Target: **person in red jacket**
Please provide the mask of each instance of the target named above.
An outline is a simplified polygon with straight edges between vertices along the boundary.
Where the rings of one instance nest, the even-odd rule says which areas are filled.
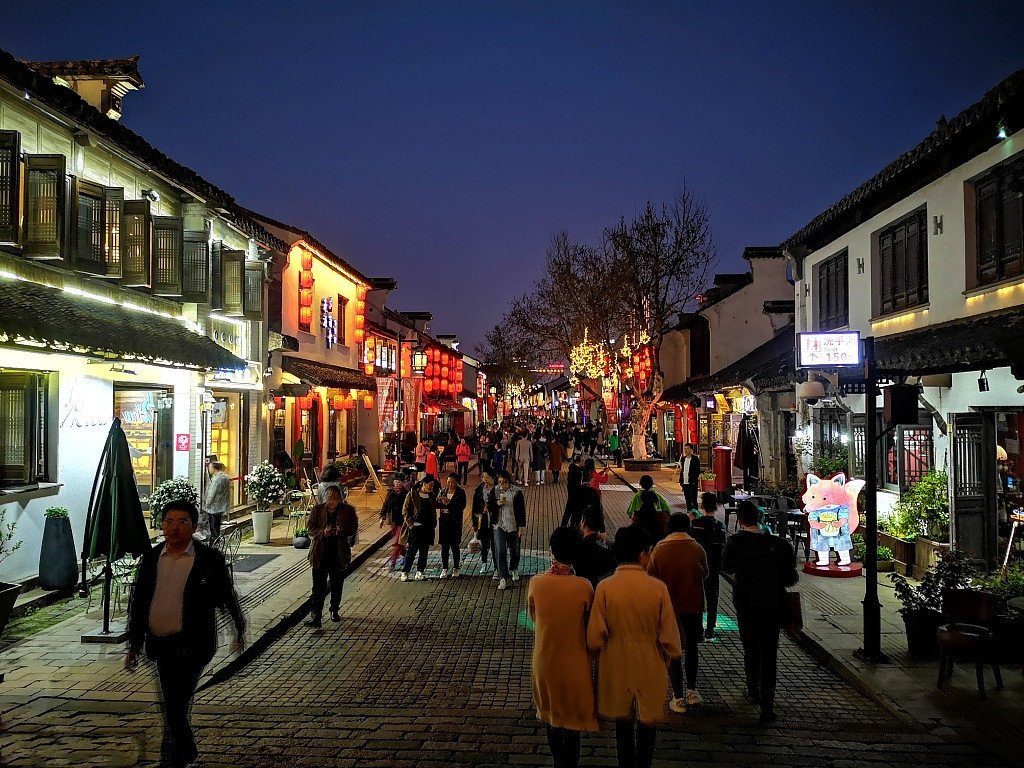
[[[463,485],[468,484],[469,470],[469,464],[471,453],[471,449],[466,439],[462,437],[455,451],[457,466],[457,478],[459,483]]]

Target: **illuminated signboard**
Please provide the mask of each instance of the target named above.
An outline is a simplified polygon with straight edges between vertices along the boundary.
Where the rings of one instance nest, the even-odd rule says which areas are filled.
[[[802,368],[845,366],[858,366],[862,363],[860,337],[859,332],[844,332],[826,333],[800,333],[797,340],[798,366]]]

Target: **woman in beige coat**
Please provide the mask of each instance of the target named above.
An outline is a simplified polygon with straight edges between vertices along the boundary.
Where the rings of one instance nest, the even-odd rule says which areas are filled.
[[[598,583],[587,633],[588,647],[598,654],[597,669],[598,711],[601,716],[615,720],[618,761],[620,767],[650,768],[653,760],[656,738],[656,724],[663,720],[668,690],[668,665],[670,660],[681,656],[680,637],[668,589],[663,582],[647,574],[640,560],[650,549],[652,543],[643,531],[634,526],[618,529],[613,550],[620,564],[615,573]]]
[[[550,538],[552,565],[546,573],[535,576],[530,580],[527,599],[529,615],[536,627],[532,663],[532,687],[538,718],[546,723],[547,737],[556,768],[576,768],[580,763],[580,732],[599,730],[586,632],[587,622],[593,599],[593,589],[587,580],[574,575],[572,567],[582,545],[582,534],[576,529],[558,527]]]

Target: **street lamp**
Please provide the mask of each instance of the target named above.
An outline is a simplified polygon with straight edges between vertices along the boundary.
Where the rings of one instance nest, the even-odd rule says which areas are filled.
[[[418,347],[413,350],[411,360],[412,364],[412,368],[414,375],[419,376],[423,375],[427,365],[427,354],[422,348]],[[402,342],[415,342],[417,339],[409,339]]]
[[[427,363],[426,353],[420,345],[418,337],[405,338],[399,337],[398,365],[398,435],[396,449],[396,468],[401,466],[402,460],[402,443],[404,439],[404,399],[402,385],[402,344],[414,344],[411,353],[411,366],[414,377],[422,377]],[[419,429],[417,423],[417,440],[419,437]]]

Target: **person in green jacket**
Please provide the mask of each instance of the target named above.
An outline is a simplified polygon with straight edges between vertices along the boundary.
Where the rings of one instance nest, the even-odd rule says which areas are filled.
[[[639,482],[641,490],[637,492],[631,500],[627,510],[627,515],[631,520],[642,504],[642,500],[641,496],[644,491],[653,491],[654,482],[652,476],[645,474],[640,477]],[[671,509],[668,503],[663,496],[655,491],[657,499],[657,508],[659,512],[663,512],[667,515],[671,515]]]
[[[608,439],[609,448],[615,460],[616,466],[622,466],[621,458],[622,456],[620,439],[617,430],[613,430]]]

